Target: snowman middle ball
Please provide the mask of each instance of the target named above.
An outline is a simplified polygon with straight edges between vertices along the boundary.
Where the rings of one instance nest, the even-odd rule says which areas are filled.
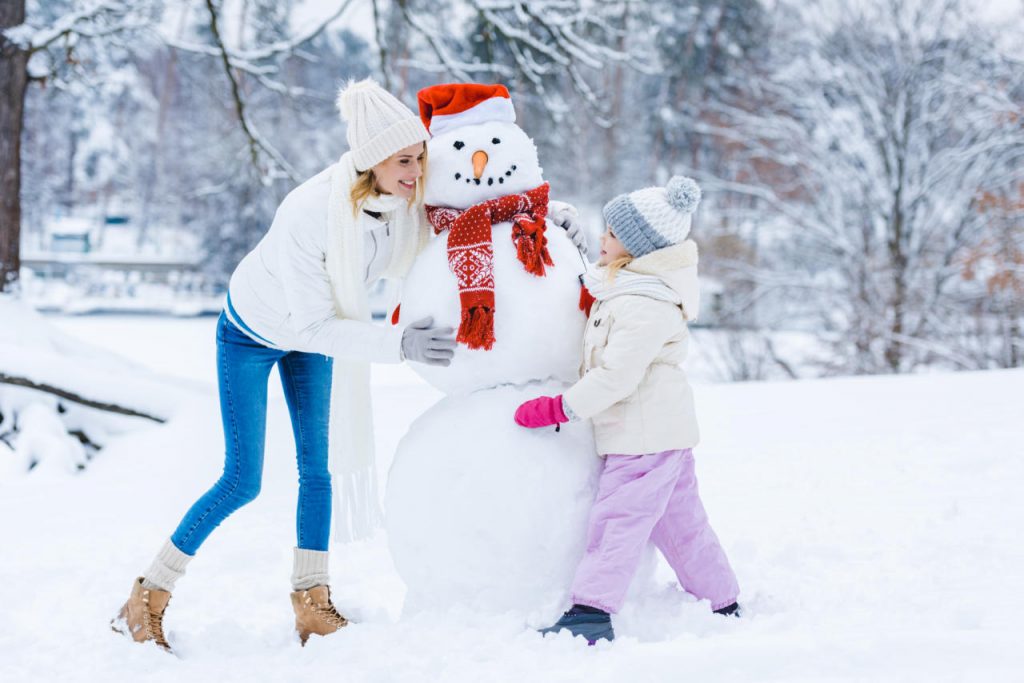
[[[528,273],[518,259],[512,237],[513,223],[503,221],[492,226],[494,293],[494,345],[490,350],[470,349],[460,343],[450,368],[413,364],[414,369],[432,385],[452,396],[495,386],[547,380],[576,381],[580,365],[582,332],[586,319],[579,307],[580,293],[579,275],[584,269],[584,260],[564,231],[549,221],[545,232],[553,266],[547,266],[544,277]],[[459,128],[430,140],[425,204],[464,209],[489,199],[526,192],[544,184],[533,141],[514,123],[491,122]],[[436,325],[458,328],[461,315],[458,284],[448,264],[448,231],[432,238],[404,282],[400,322],[407,324],[430,315]]]

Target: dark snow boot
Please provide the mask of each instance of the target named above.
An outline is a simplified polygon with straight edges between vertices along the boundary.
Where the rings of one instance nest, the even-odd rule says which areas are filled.
[[[741,611],[738,603],[735,602],[731,604],[712,611],[716,614],[735,617],[737,618],[741,617]]]
[[[610,641],[614,640],[614,632],[611,622],[610,614],[602,610],[584,605],[573,605],[553,626],[539,630],[539,634],[545,635],[565,630],[570,631],[574,637],[584,637],[590,645],[594,645],[597,640],[604,639]]]

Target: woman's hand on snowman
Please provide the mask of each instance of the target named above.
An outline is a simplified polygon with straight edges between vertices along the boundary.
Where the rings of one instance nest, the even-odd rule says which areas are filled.
[[[515,422],[522,427],[537,428],[565,423],[570,421],[563,407],[562,395],[553,397],[543,396],[522,403],[515,412]]]
[[[589,252],[585,233],[578,211],[574,205],[552,199],[549,203],[549,211],[548,216],[557,226],[566,230],[568,236],[579,251],[585,256]]]
[[[453,327],[433,327],[433,317],[426,317],[411,324],[404,330],[401,345],[402,352],[404,359],[430,365],[449,366],[454,355],[456,344]]]

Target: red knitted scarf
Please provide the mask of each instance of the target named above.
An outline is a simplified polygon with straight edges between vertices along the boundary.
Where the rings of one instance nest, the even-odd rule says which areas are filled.
[[[494,343],[494,294],[492,224],[509,221],[513,223],[512,238],[517,250],[517,256],[528,272],[541,277],[545,276],[545,267],[554,265],[547,248],[545,219],[548,207],[549,184],[545,183],[522,194],[508,195],[483,202],[464,210],[445,207],[426,206],[426,214],[436,234],[449,230],[447,246],[449,266],[457,278],[462,313],[457,340],[472,349],[491,349]]]

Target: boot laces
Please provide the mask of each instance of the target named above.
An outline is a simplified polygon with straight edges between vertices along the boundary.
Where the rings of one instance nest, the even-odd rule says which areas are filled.
[[[146,631],[148,637],[153,640],[157,645],[166,649],[170,647],[165,637],[162,624],[163,613],[153,611],[150,606],[148,595],[143,599],[146,607],[144,611],[144,624]]]
[[[339,628],[346,626],[348,622],[346,618],[339,613],[329,598],[325,604],[313,603],[310,599],[308,603],[318,617],[332,626]]]

